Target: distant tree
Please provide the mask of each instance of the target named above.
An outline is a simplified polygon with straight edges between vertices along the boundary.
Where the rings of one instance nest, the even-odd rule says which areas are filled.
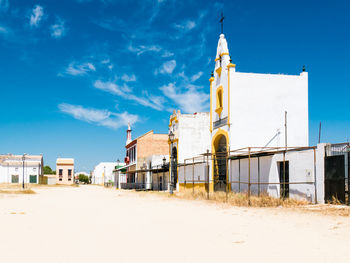
[[[48,166],[44,166],[43,170],[44,172],[44,174],[56,174],[56,171],[53,171],[50,166],[46,165]]]
[[[79,182],[84,182],[82,183],[88,184],[89,182],[89,176],[87,176],[83,174],[79,174],[78,179],[79,177]]]

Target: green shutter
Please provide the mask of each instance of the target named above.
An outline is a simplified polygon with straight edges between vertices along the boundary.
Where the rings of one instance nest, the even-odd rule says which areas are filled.
[[[37,183],[37,176],[35,175],[30,175],[30,183]]]
[[[19,179],[19,176],[17,175],[12,175],[11,180],[12,183],[18,183]]]

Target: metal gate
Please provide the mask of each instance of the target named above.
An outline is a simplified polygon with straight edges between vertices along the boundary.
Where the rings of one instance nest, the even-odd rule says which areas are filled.
[[[340,202],[345,203],[345,187],[346,183],[345,178],[345,160],[344,155],[337,155],[333,156],[329,156],[325,157],[325,201],[332,201],[333,197],[337,198]]]
[[[214,156],[214,191],[226,191],[227,189],[227,153],[221,152],[223,153],[219,153]]]

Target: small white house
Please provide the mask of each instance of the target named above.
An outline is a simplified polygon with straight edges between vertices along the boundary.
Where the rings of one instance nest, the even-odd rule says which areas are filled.
[[[115,178],[113,171],[117,165],[117,162],[102,162],[95,166],[95,167],[92,173],[92,177],[91,180],[92,184],[96,184],[103,185],[106,183],[110,182],[114,184]]]
[[[23,183],[23,179],[25,183],[32,183],[39,184],[39,176],[43,175],[43,155],[19,155],[7,154],[5,155],[0,155],[0,183]]]

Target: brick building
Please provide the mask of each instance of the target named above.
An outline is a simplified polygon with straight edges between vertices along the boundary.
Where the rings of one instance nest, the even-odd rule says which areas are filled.
[[[153,168],[149,161],[151,156],[159,156],[163,157],[168,158],[169,153],[168,136],[167,134],[155,134],[153,130],[150,131],[140,136],[133,140],[131,138],[131,130],[130,124],[127,131],[126,152],[125,160],[126,166],[122,168],[126,168],[126,184],[130,184],[128,188],[145,188],[147,184],[152,186],[152,178],[150,172],[145,171]],[[164,185],[168,184],[164,181]],[[142,172],[143,169],[145,172]]]

